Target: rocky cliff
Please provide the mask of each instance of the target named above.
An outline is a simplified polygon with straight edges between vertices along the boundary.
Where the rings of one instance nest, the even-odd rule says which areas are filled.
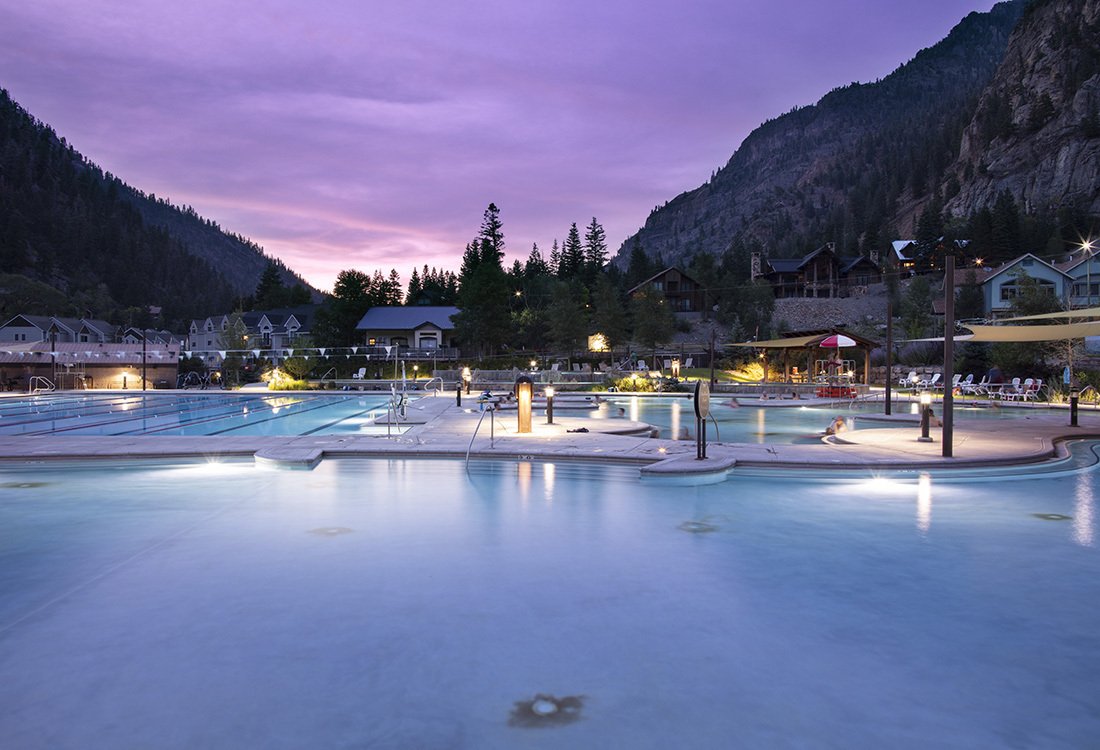
[[[881,252],[891,239],[912,234],[921,211],[933,201],[947,200],[950,211],[969,212],[1007,187],[1018,198],[1051,202],[1087,193],[1094,205],[1096,178],[1093,137],[1096,79],[1092,68],[1097,0],[1038,0],[1029,8],[1023,0],[1014,0],[965,17],[942,42],[922,51],[887,77],[871,84],[854,84],[831,92],[816,103],[764,123],[747,137],[725,166],[706,183],[654,210],[639,233],[625,240],[615,259],[623,265],[637,242],[650,257],[660,254],[666,262],[684,263],[701,250],[719,255],[736,241],[759,243],[773,257],[792,257],[832,240],[844,254]],[[1006,116],[1018,128],[1004,126]]]
[[[1012,34],[1003,61],[979,101],[975,116],[963,133],[958,157],[948,170],[942,184],[958,183],[958,193],[949,199],[945,207],[953,214],[964,215],[988,205],[1005,189],[1029,209],[1070,204],[1090,214],[1100,214],[1100,2],[1096,0],[1047,0],[1033,4]]]

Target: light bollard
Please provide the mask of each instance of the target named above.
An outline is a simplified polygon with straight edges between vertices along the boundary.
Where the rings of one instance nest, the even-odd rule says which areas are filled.
[[[1070,426],[1078,427],[1078,421],[1079,391],[1073,390],[1070,394]]]
[[[555,392],[553,387],[546,387],[545,392],[547,403],[546,412],[547,420],[546,424],[553,424],[553,409]]]
[[[921,416],[921,435],[918,439],[919,442],[932,442],[929,432],[930,428],[930,414],[932,397],[930,392],[925,391],[920,394]]]
[[[526,376],[520,376],[515,383],[515,387],[517,402],[517,414],[518,420],[517,433],[530,433],[532,429],[531,416],[533,392],[533,380]]]

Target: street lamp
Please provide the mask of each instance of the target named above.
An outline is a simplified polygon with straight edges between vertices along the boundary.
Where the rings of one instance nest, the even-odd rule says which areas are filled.
[[[918,439],[919,442],[933,442],[929,434],[932,396],[931,392],[927,391],[923,391],[920,395],[921,417],[921,435]]]
[[[1083,242],[1081,248],[1087,254],[1086,269],[1086,307],[1091,306],[1091,268],[1093,253],[1092,240],[1088,239]]]

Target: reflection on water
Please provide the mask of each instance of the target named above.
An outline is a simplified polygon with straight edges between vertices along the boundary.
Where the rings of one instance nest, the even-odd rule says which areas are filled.
[[[1094,476],[1092,472],[1082,472],[1077,477],[1075,492],[1074,537],[1075,542],[1083,546],[1092,546],[1094,542],[1093,520],[1094,514],[1094,505],[1093,484]]]
[[[931,525],[932,507],[932,487],[931,476],[926,472],[919,474],[918,482],[917,503],[917,528],[919,532],[923,534],[927,533]]]

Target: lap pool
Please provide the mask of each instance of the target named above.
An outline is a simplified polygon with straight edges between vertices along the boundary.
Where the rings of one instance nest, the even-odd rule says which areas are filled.
[[[249,463],[0,467],[0,748],[754,748],[1095,747],[1100,745],[1100,557],[1097,550],[1097,476],[1094,444],[1077,443],[1072,458],[1036,475],[1032,468],[983,474],[819,475],[736,474],[720,485],[682,486],[640,481],[634,468],[534,462],[475,462],[423,459],[327,459],[311,471],[264,470]]]

